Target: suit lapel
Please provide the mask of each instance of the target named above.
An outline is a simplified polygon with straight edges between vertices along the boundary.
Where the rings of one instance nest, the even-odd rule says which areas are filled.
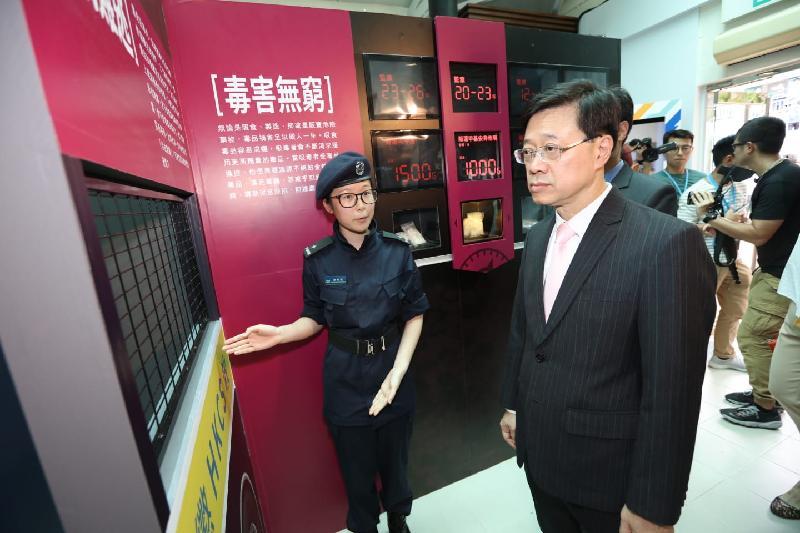
[[[528,267],[525,280],[528,298],[531,298],[527,307],[533,313],[528,322],[533,325],[533,338],[538,338],[544,328],[545,322],[543,300],[543,272],[548,243],[555,221],[555,214],[551,213],[547,218],[537,224],[536,228],[532,229],[529,233],[525,243]]]
[[[625,206],[625,201],[620,194],[612,188],[608,195],[601,205],[591,222],[584,236],[568,269],[544,329],[541,339],[543,341],[550,335],[564,316],[569,307],[606,249],[616,236]],[[541,278],[539,292],[542,293]],[[538,306],[543,309],[543,302]]]

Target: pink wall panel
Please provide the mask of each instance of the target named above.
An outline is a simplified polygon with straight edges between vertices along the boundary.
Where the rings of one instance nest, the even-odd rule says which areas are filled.
[[[194,190],[183,123],[175,89],[170,56],[139,0],[123,0],[116,2],[23,0],[27,21],[48,103],[61,147],[61,152],[189,192]]]
[[[233,334],[254,323],[282,324],[296,320],[302,306],[301,272],[303,247],[331,233],[330,221],[316,208],[314,190],[319,169],[334,154],[349,150],[363,151],[350,21],[347,12],[246,3],[240,2],[167,1],[164,8],[180,98],[184,107],[213,277],[226,333]],[[244,356],[232,360],[239,401],[268,530],[279,533],[335,531],[343,527],[346,504],[334,454],[322,416],[322,359],[326,340],[324,334],[304,343],[284,346],[268,354]]]

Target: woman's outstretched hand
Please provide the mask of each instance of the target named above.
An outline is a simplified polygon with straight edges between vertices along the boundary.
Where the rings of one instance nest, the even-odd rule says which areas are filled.
[[[271,325],[258,324],[247,328],[245,332],[225,340],[223,350],[229,355],[240,355],[270,348],[279,343],[280,339],[279,328]]]

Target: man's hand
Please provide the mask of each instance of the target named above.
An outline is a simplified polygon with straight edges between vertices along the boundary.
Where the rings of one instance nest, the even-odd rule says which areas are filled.
[[[728,210],[723,218],[725,218],[734,222],[741,223],[745,223],[747,220],[744,214],[738,213],[732,210]]]
[[[516,431],[516,414],[506,411],[500,421],[501,434],[506,443],[510,445],[512,448],[516,449],[515,435]]]
[[[370,416],[377,416],[383,408],[392,402],[402,381],[406,371],[398,368],[392,368],[387,375],[373,400],[372,404],[368,412]]]
[[[229,355],[238,355],[271,348],[280,342],[279,328],[274,326],[260,324],[249,327],[245,332],[225,340],[223,350]]]
[[[626,505],[622,507],[621,516],[621,521],[619,533],[670,533],[674,532],[674,526],[663,526],[655,524],[629,510]]]
[[[698,218],[702,219],[706,214],[709,208],[713,205],[714,201],[714,195],[710,192],[695,192],[691,193],[694,201]]]

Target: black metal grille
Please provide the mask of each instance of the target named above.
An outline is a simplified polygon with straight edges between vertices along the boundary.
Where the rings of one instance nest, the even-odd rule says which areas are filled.
[[[189,215],[183,202],[149,198],[90,190],[90,201],[127,353],[135,380],[150,439],[158,456],[166,438],[172,417],[208,321],[208,313],[191,234]]]

